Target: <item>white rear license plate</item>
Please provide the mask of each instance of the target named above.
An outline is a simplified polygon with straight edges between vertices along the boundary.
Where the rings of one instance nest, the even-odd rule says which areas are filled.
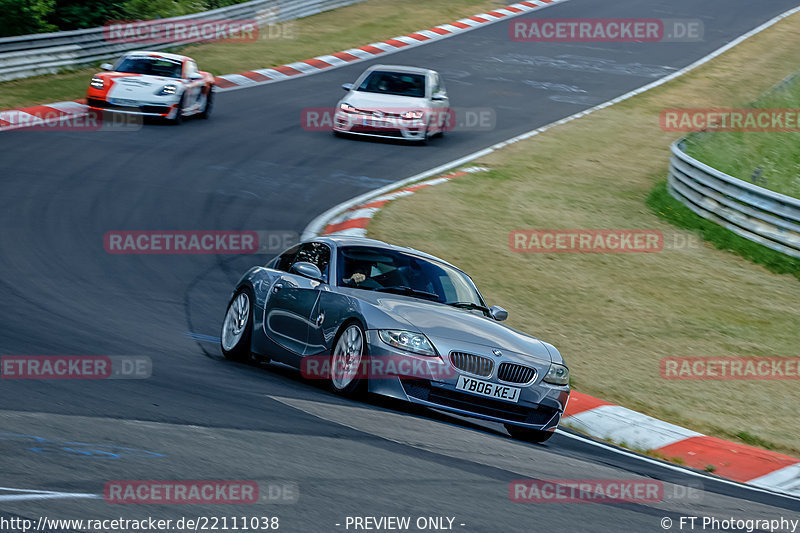
[[[460,375],[455,389],[462,391],[494,399],[517,403],[520,396],[521,389],[480,380]]]

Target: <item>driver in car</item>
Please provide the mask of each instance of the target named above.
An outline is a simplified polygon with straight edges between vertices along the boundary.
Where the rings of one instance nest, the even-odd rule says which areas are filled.
[[[351,272],[351,275],[343,280],[344,285],[362,288],[376,288],[382,286],[371,278],[369,274],[371,267],[370,265],[359,265],[354,266]]]

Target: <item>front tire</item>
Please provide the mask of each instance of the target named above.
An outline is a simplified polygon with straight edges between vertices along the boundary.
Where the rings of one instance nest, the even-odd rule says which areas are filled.
[[[173,119],[169,120],[172,125],[180,125],[183,121],[184,97],[183,95],[182,95],[177,105],[176,115]]]
[[[251,344],[253,320],[254,292],[250,287],[243,287],[236,292],[230,302],[223,322],[220,342],[222,351],[226,359],[238,362],[245,362],[249,360],[251,355]]]
[[[430,129],[427,125],[423,137],[419,142],[421,146],[427,146],[431,138],[430,133]]]
[[[537,443],[542,443],[548,440],[555,432],[544,431],[527,428],[509,424],[503,424],[512,438],[528,442]]]
[[[366,388],[366,379],[362,370],[362,362],[367,360],[366,341],[364,331],[360,324],[356,322],[347,323],[336,339],[330,361],[330,385],[333,391],[344,396],[356,396]]]
[[[211,86],[208,93],[203,111],[198,115],[202,119],[207,120],[209,117],[213,108],[214,92]]]

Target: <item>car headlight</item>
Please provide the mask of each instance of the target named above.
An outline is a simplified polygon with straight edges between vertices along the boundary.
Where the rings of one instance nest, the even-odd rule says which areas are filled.
[[[168,84],[159,89],[155,94],[159,96],[174,95],[177,91],[178,87],[173,84]]]
[[[424,116],[424,112],[420,110],[415,110],[417,111],[408,111],[401,114],[401,118],[406,119],[412,120],[413,119],[420,119]]]
[[[358,109],[346,103],[342,103],[340,106],[341,110],[347,113],[358,113]]]
[[[569,382],[570,373],[566,366],[554,363],[551,363],[547,373],[543,380],[545,382],[556,385],[567,385]]]
[[[418,333],[400,330],[379,330],[378,333],[381,340],[385,343],[396,348],[418,354],[422,355],[435,356],[436,352],[430,342],[425,335]]]
[[[90,82],[90,86],[97,89],[102,89],[104,86],[104,80],[98,76],[94,76]]]

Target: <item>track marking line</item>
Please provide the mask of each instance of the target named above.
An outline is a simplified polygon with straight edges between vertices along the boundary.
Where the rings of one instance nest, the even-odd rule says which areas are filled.
[[[11,501],[23,501],[53,499],[101,499],[103,495],[86,493],[74,493],[53,491],[30,489],[22,489],[6,487],[0,487],[0,491],[12,492],[18,494],[0,494],[0,502]]]

